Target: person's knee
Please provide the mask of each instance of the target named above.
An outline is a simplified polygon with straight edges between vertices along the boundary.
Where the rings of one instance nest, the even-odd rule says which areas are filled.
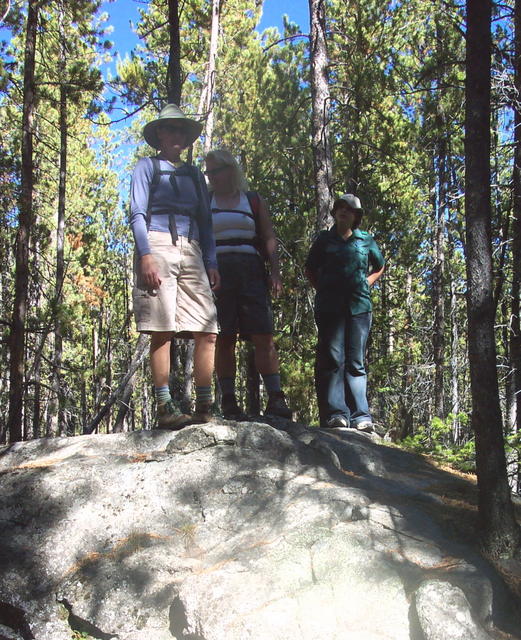
[[[346,369],[349,374],[354,377],[360,377],[366,375],[366,371],[363,363],[359,362],[351,362],[347,361],[346,364]]]
[[[194,337],[196,345],[214,347],[216,343],[217,339],[217,334],[201,332],[194,334]]]
[[[173,334],[172,332],[153,332],[149,335],[151,336],[150,341],[151,348],[154,349],[158,348],[171,341]]]
[[[234,348],[237,339],[236,335],[223,334],[219,334],[217,337],[217,343],[220,347],[227,348]]]
[[[275,349],[275,346],[272,334],[254,334],[250,337],[256,349],[267,350]]]
[[[345,355],[343,349],[335,347],[334,345],[327,345],[317,350],[317,356],[316,358],[317,364],[320,368],[328,370],[337,370],[345,365]]]

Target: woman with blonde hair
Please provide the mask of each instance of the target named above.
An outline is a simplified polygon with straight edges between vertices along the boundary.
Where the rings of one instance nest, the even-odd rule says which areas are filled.
[[[278,357],[273,338],[273,325],[270,292],[275,296],[281,295],[282,287],[278,258],[277,241],[265,201],[255,192],[250,192],[240,165],[228,150],[211,150],[206,157],[206,174],[210,182],[212,215],[221,285],[216,302],[220,329],[216,350],[216,371],[222,393],[222,408],[225,418],[240,419],[246,417],[237,404],[235,389],[236,361],[235,352],[237,336],[248,337],[254,344],[256,366],[263,379],[268,398],[265,413],[291,419],[292,414],[281,388]],[[265,260],[269,268],[269,276],[266,275]]]

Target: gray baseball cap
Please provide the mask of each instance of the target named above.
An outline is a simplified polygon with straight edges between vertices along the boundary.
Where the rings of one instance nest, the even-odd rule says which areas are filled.
[[[361,203],[358,197],[352,194],[344,194],[335,199],[333,207],[335,210],[340,204],[345,202],[352,209],[363,212],[361,205]]]

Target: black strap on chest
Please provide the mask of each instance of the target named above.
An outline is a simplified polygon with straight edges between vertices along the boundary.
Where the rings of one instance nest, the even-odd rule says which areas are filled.
[[[239,213],[247,216],[253,220],[255,225],[255,235],[253,239],[237,238],[229,238],[220,240],[216,240],[216,246],[236,246],[245,245],[252,246],[260,253],[264,256],[261,238],[259,231],[259,223],[260,197],[258,193],[254,191],[247,191],[245,194],[250,205],[251,213],[242,210],[212,207],[212,213],[227,213],[231,212],[235,213]]]

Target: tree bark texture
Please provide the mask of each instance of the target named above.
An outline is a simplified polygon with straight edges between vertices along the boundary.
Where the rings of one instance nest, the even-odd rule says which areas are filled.
[[[333,199],[331,192],[333,180],[333,172],[329,134],[330,92],[328,74],[328,58],[326,42],[326,29],[325,0],[309,0],[310,22],[310,52],[311,74],[312,116],[312,144],[315,187],[315,200],[317,215],[316,230],[325,229],[328,225],[328,218],[332,207]]]
[[[247,360],[247,374],[246,378],[247,382],[247,410],[250,415],[259,415],[261,410],[260,393],[260,378],[255,361],[255,351],[252,345],[248,343],[246,356]]]
[[[24,60],[22,143],[21,195],[19,203],[19,214],[15,253],[16,257],[14,298],[10,337],[10,377],[9,410],[7,427],[10,441],[20,441],[22,437],[22,417],[23,409],[26,330],[26,321],[29,275],[29,249],[31,229],[33,218],[34,174],[33,159],[33,125],[35,106],[35,60],[38,14],[38,3],[34,0],[29,0],[27,17]]]
[[[210,44],[209,56],[205,79],[205,84],[202,91],[200,112],[206,118],[203,149],[205,155],[211,150],[214,127],[214,118],[213,99],[215,91],[216,69],[216,63],[218,48],[221,0],[212,0],[212,14]]]
[[[511,364],[514,378],[515,408],[517,432],[520,428],[521,416],[521,334],[520,311],[521,259],[521,0],[516,0],[514,17],[515,29],[515,76],[516,98],[514,108],[515,117],[514,138],[515,142],[514,155],[513,186],[513,230],[512,249],[513,271],[511,297],[512,301],[511,318],[511,338],[510,342]]]
[[[61,309],[63,301],[63,287],[65,272],[64,249],[66,198],[67,161],[67,139],[68,135],[67,124],[67,88],[62,76],[60,87],[59,124],[60,130],[60,150],[56,244],[56,263],[54,305],[54,353],[52,383],[53,395],[51,402],[50,429],[50,435],[55,436],[64,428],[63,411],[64,406],[61,373],[63,354],[62,318]],[[66,63],[66,45],[63,21],[64,17],[64,8],[62,4],[60,15],[60,45],[61,49],[60,62],[62,66],[62,75],[65,71]]]
[[[515,519],[507,477],[497,374],[492,283],[490,176],[490,118],[491,0],[467,0],[467,26],[465,140],[466,169],[465,174],[466,233],[468,339],[472,402],[472,423],[476,444],[476,465],[479,493],[479,511],[482,546],[487,555],[494,558],[511,557],[518,551],[521,540],[520,531]]]
[[[443,137],[444,133],[440,130],[440,138],[437,142],[437,163],[435,160],[438,187],[434,205],[435,228],[434,241],[434,251],[435,255],[433,271],[433,298],[434,316],[433,339],[433,350],[435,370],[434,391],[434,415],[441,419],[445,419],[445,398],[444,387],[445,353],[445,288],[444,284],[445,276],[445,212],[447,204],[446,159],[446,146]]]
[[[168,0],[169,35],[170,37],[169,54],[167,70],[166,86],[167,90],[167,102],[180,105],[181,99],[181,93],[182,85],[180,56],[181,58],[180,44],[179,21],[179,13],[178,0]]]

